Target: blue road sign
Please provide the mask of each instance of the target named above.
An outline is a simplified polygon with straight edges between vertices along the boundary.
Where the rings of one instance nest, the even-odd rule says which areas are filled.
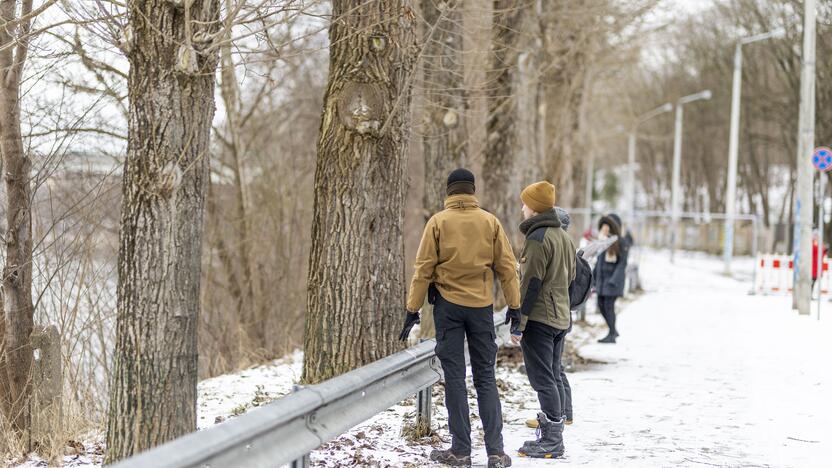
[[[812,158],[812,162],[814,167],[818,170],[823,172],[827,172],[832,170],[832,149],[825,147],[818,147],[813,151]]]

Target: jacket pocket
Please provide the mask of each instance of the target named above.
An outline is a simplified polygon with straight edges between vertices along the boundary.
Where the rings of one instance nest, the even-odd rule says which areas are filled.
[[[553,322],[557,320],[558,313],[557,308],[557,304],[556,299],[554,295],[550,290],[548,293],[551,304],[551,309],[552,317],[551,319]]]
[[[436,332],[436,344],[434,349],[435,353],[440,359],[445,357],[446,355],[445,334],[445,330],[437,327]]]

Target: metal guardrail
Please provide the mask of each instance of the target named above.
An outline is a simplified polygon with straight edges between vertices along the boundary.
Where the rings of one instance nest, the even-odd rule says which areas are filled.
[[[417,419],[429,425],[432,408],[431,388],[441,378],[441,369],[434,352],[435,340],[429,340],[345,374],[316,385],[298,388],[295,392],[245,414],[208,429],[192,433],[113,465],[117,468],[164,468],[277,467],[289,464],[292,468],[309,467],[309,453],[361,423],[413,395],[417,395]],[[504,312],[495,313],[495,327],[502,327]]]

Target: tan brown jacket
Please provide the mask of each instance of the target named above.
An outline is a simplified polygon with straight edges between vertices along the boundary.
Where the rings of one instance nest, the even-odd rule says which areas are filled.
[[[415,270],[408,296],[407,310],[418,311],[423,304],[429,285],[432,281],[444,299],[457,305],[468,307],[484,307],[493,304],[493,281],[495,272],[499,276],[507,304],[513,308],[520,308],[519,283],[516,260],[507,237],[498,219],[493,215],[479,208],[479,203],[474,195],[452,195],[445,200],[445,209],[432,217],[426,224],[415,263]]]

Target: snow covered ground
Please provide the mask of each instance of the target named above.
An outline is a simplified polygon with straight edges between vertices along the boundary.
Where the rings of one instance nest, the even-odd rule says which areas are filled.
[[[573,389],[575,423],[565,429],[566,456],[563,460],[548,461],[513,458],[517,467],[564,465],[599,467],[729,466],[832,467],[832,371],[828,361],[832,354],[832,303],[824,303],[823,321],[791,312],[789,297],[750,296],[752,260],[739,259],[733,279],[721,274],[722,264],[716,258],[698,254],[681,254],[674,267],[664,252],[644,252],[641,271],[645,292],[624,305],[619,318],[620,338],[617,345],[595,344],[595,335],[601,334],[600,316],[590,313],[589,324],[568,336],[582,358],[568,375]],[[402,426],[413,417],[414,405],[410,400],[397,405],[312,453],[313,467],[368,466],[427,467],[430,449],[447,444],[447,423],[441,384],[434,387],[436,436],[413,442],[402,437]],[[200,382],[199,428],[210,427],[288,393],[300,376],[301,353],[236,374]],[[503,401],[505,449],[513,455],[523,441],[534,437],[534,431],[525,427],[523,421],[536,415],[537,399],[520,367],[517,351],[501,352],[497,375]],[[64,457],[64,466],[89,467],[101,465],[101,436],[91,438],[82,454]],[[475,463],[485,465],[481,425],[475,414],[472,418]],[[31,459],[23,467],[47,466],[43,460]],[[473,390],[469,390],[471,410],[477,412]]]
[[[832,354],[832,305],[824,304],[826,320],[798,316],[790,310],[791,298],[750,296],[752,261],[739,259],[734,278],[724,277],[719,259],[698,254],[680,255],[674,267],[664,252],[646,252],[641,269],[646,292],[628,305],[619,318],[621,338],[616,346],[591,343],[580,347],[580,356],[597,362],[569,375],[574,397],[575,423],[565,429],[566,457],[560,461],[548,461],[513,458],[517,467],[545,466],[549,464],[604,467],[727,466],[832,467],[832,374],[828,361]],[[312,454],[314,466],[430,466],[426,458],[437,439],[414,444],[400,437],[402,418],[413,406],[397,406]],[[523,424],[536,413],[536,397],[516,364],[498,368],[498,381],[503,399],[505,444],[510,454],[535,434]],[[479,420],[472,418],[475,463],[486,463]],[[439,437],[448,437],[440,387],[435,392]],[[477,406],[470,392],[472,412]]]

